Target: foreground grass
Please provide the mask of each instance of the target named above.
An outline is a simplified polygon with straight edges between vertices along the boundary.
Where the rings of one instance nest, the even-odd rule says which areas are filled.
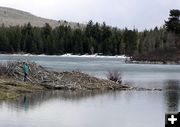
[[[41,86],[33,84],[23,82],[19,81],[15,81],[15,80],[3,77],[0,77],[0,100],[14,100],[21,96],[22,95],[26,93],[31,93],[40,91],[45,90],[45,88]]]

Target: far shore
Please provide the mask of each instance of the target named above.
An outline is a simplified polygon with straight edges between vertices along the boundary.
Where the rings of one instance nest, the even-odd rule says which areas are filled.
[[[119,58],[126,59],[130,58],[124,55],[113,55],[115,56],[108,55],[94,54],[91,55],[87,54],[82,54],[84,55],[78,54],[76,55],[69,53],[61,55],[53,55],[41,54],[37,54],[23,53],[11,53],[13,54],[5,53],[1,53],[0,55],[15,56],[41,56],[41,57],[45,56],[46,58],[46,56],[51,57],[83,57],[92,58],[90,57],[94,58],[92,57],[99,58]]]
[[[155,64],[168,65],[180,65],[180,61],[176,62],[178,61],[141,61],[129,60],[131,61],[126,61],[126,63],[131,64]]]
[[[4,53],[0,53],[0,56],[21,56],[25,57],[32,56],[47,57],[63,57],[78,58],[113,58],[111,59],[115,58],[124,59],[125,61],[125,63],[130,64],[154,64],[169,65],[180,65],[180,60],[178,61],[173,61],[167,60],[159,61],[155,60],[157,61],[148,60],[144,61],[145,60],[133,60],[132,57],[129,57],[125,55],[116,55],[112,56],[108,55],[96,54],[89,55],[89,54],[78,55],[78,54],[76,55],[69,53],[61,55],[52,55],[42,54],[38,54],[22,53],[16,53],[12,54]]]

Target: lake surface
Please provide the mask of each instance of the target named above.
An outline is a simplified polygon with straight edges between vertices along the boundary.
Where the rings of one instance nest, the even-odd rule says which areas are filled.
[[[28,56],[0,55],[0,61],[3,62],[17,60],[17,59],[34,61],[49,69],[60,71],[65,71],[78,70],[100,78],[106,78],[107,72],[111,70],[117,70],[121,72],[124,84],[132,85],[150,88],[163,88],[163,91],[128,91],[92,93],[81,93],[58,91],[44,92],[36,94],[23,96],[20,100],[13,102],[0,102],[0,127],[41,127],[83,127],[120,127],[118,126],[127,127],[164,127],[165,117],[165,112],[176,112],[180,110],[180,95],[179,91],[180,79],[180,65],[161,65],[139,64],[125,64],[124,59],[116,58],[105,58],[69,57],[47,56]]]

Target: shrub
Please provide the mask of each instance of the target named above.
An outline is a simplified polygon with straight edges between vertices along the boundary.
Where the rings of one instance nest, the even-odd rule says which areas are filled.
[[[113,71],[109,71],[107,75],[107,78],[112,81],[119,83],[123,82],[122,81],[121,73],[119,71],[115,70]]]

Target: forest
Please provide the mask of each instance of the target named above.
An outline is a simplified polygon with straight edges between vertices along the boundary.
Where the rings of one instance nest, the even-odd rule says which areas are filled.
[[[49,55],[58,54],[63,54],[67,53],[78,54],[92,54],[96,53],[104,55],[120,55],[124,54],[138,60],[147,60],[145,59],[154,60],[160,60],[164,59],[175,60],[180,58],[180,56],[175,58],[172,57],[172,55],[179,53],[180,45],[180,10],[174,10],[170,10],[169,18],[165,21],[164,26],[160,27],[161,28],[155,27],[154,29],[139,31],[136,29],[131,30],[126,28],[122,29],[117,28],[108,26],[105,22],[102,24],[95,22],[89,21],[86,27],[74,29],[73,30],[70,26],[62,25],[53,29],[47,22],[43,27],[34,27],[29,23],[22,26],[14,26],[6,27],[2,24],[0,27],[0,53],[21,53],[44,54],[51,54]]]

